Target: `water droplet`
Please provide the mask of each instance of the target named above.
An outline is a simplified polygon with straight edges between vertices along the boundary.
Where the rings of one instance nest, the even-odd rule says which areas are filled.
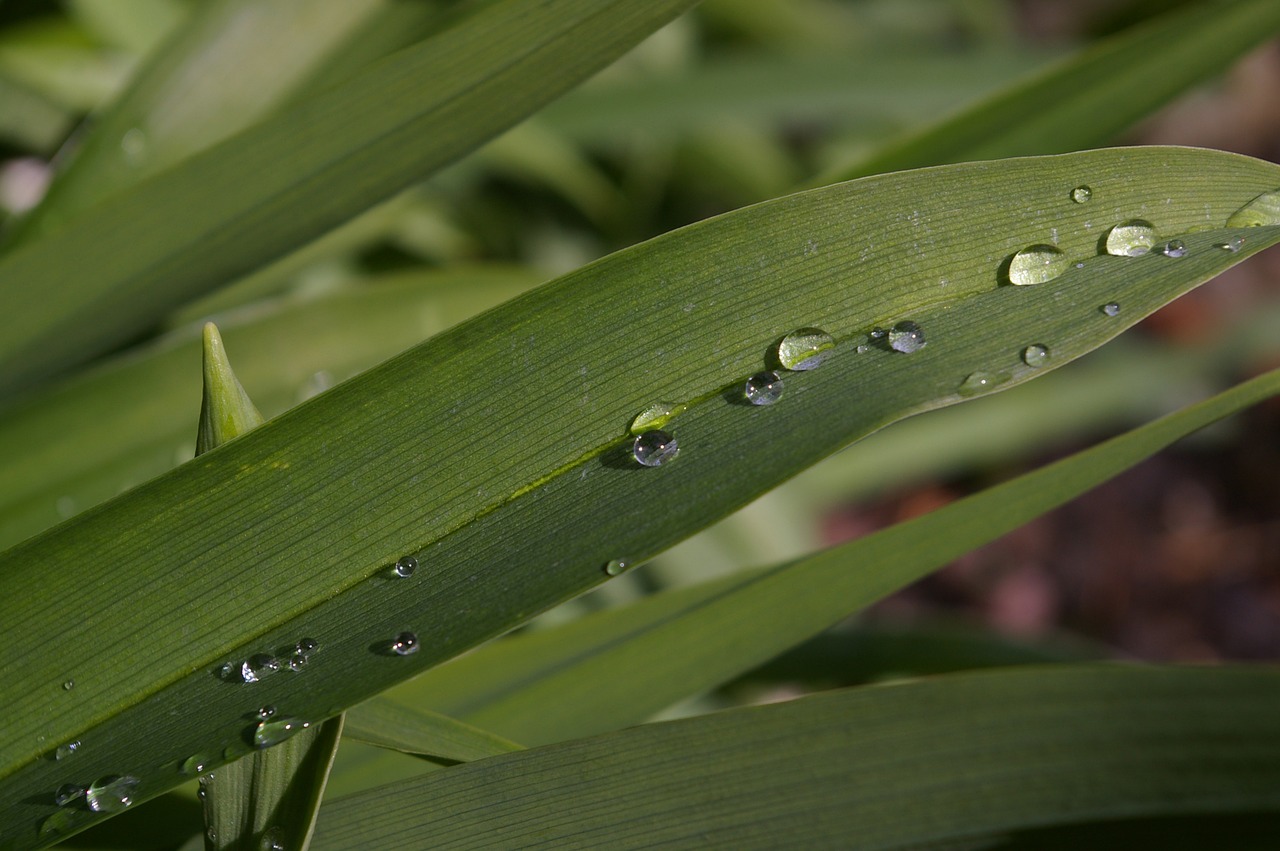
[[[181,764],[180,769],[181,773],[190,776],[195,776],[204,772],[212,760],[205,754],[199,753],[189,757]]]
[[[1245,240],[1241,237],[1234,237],[1224,242],[1216,245],[1217,248],[1234,253],[1239,251],[1243,246]]]
[[[306,654],[294,652],[289,659],[289,667],[291,671],[298,672],[307,665],[309,658]]]
[[[132,804],[136,787],[141,783],[137,777],[126,775],[107,775],[97,780],[85,790],[85,799],[89,809],[95,812],[120,812]]]
[[[286,848],[283,837],[283,831],[278,827],[270,827],[263,835],[261,839],[260,846],[261,851],[285,851]]]
[[[745,398],[754,405],[770,405],[776,402],[781,398],[784,388],[784,384],[777,372],[769,371],[764,371],[751,376],[745,383],[744,392]]]
[[[280,670],[281,665],[279,660],[267,654],[257,654],[242,663],[240,672],[243,682],[249,683],[256,682]]]
[[[623,559],[613,559],[606,563],[604,570],[607,575],[612,576],[617,576],[629,570],[631,566],[631,561]]]
[[[658,401],[649,405],[637,414],[631,423],[630,430],[632,434],[638,435],[648,431],[660,429],[675,417],[687,409],[687,405]]]
[[[1226,227],[1250,227],[1280,224],[1280,188],[1262,194],[1253,199],[1231,215],[1226,222]]]
[[[253,739],[255,746],[260,749],[270,747],[284,741],[304,729],[309,727],[310,723],[294,717],[280,717],[259,722],[254,730]]]
[[[80,798],[85,795],[85,789],[75,784],[68,783],[58,788],[54,795],[54,803],[58,806],[64,806]]]
[[[74,740],[58,746],[54,752],[54,758],[59,761],[67,758],[78,752],[82,744],[80,740]]]
[[[793,371],[801,371],[813,369],[819,366],[833,353],[835,342],[831,335],[820,329],[812,327],[804,327],[791,332],[780,341],[777,350],[778,361],[783,368]]]
[[[1070,195],[1071,200],[1079,205],[1090,201],[1093,195],[1092,189],[1087,185],[1081,185],[1072,189]]]
[[[1132,219],[1113,227],[1108,233],[1105,243],[1106,253],[1117,256],[1140,256],[1149,253],[1155,244],[1156,236],[1154,227],[1150,222],[1140,219]]]
[[[75,681],[72,679],[68,679],[62,684],[62,688],[67,691],[72,690],[75,686]]]
[[[258,709],[257,714],[260,719],[270,719],[276,712],[276,708],[272,705],[264,705]]]
[[[958,389],[959,395],[970,396],[989,391],[1009,380],[1010,376],[1006,374],[995,374],[983,371],[977,371],[967,376],[962,382]]]
[[[43,821],[39,829],[38,838],[42,840],[51,839],[65,833],[69,833],[72,829],[75,821],[75,816],[71,811],[63,810],[54,813]]]
[[[1121,308],[1119,302],[1108,302],[1099,309],[1105,314],[1113,317],[1119,315]]]
[[[1172,258],[1180,258],[1186,255],[1187,251],[1185,243],[1179,239],[1174,239],[1166,242],[1161,246],[1160,250],[1163,255]]]
[[[1022,360],[1029,366],[1036,368],[1043,366],[1048,362],[1050,357],[1048,348],[1042,344],[1033,344],[1025,348],[1022,353]]]
[[[888,333],[889,344],[892,349],[901,353],[912,353],[924,347],[926,343],[923,331],[917,323],[910,321],[903,321],[894,325]]]
[[[394,567],[394,571],[397,576],[401,578],[411,577],[419,565],[415,557],[409,556],[404,556],[397,561]]]
[[[679,451],[678,444],[674,436],[668,432],[660,430],[652,430],[639,435],[634,440],[632,451],[633,457],[642,465],[649,467],[661,466],[676,457]]]
[[[303,637],[295,644],[295,653],[303,655],[308,655],[316,651],[318,644],[315,640],[308,637]]]
[[[403,656],[415,653],[420,649],[420,645],[417,635],[409,630],[398,634],[391,644],[391,649],[395,654]]]
[[[856,347],[855,352],[857,354],[864,354],[870,351],[870,346],[865,344],[861,344]]]
[[[1052,245],[1038,244],[1023,249],[1014,254],[1010,260],[1008,275],[1011,284],[1022,286],[1041,284],[1059,277],[1067,268],[1070,261],[1062,251]]]

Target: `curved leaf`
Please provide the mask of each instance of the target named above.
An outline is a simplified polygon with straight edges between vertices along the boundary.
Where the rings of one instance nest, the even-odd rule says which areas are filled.
[[[215,747],[234,759],[243,741],[245,704],[272,703],[292,715],[319,721],[604,580],[610,559],[642,561],[856,438],[910,413],[961,400],[960,386],[977,370],[1017,384],[1044,370],[1020,359],[1028,344],[1049,346],[1051,368],[1097,346],[1174,296],[1278,240],[1280,227],[1222,229],[1229,214],[1280,183],[1280,166],[1215,151],[1151,147],[956,166],[876,177],[779,199],[674,232],[592,264],[435,338],[177,470],[0,555],[0,674],[13,698],[0,724],[0,840],[30,834],[53,810],[53,789],[111,773],[139,776],[139,800],[178,783],[177,765],[191,753]],[[835,355],[819,369],[788,375],[785,399],[762,409],[743,402],[741,381],[766,366],[781,335],[814,324],[836,335]],[[684,447],[676,461],[657,469],[641,469],[630,456],[629,422],[654,399],[690,405],[673,426]],[[1163,235],[1185,239],[1186,256],[1099,257],[1098,241],[1112,225],[1135,216],[1151,217]],[[1056,238],[1068,258],[1084,264],[1039,287],[1001,285],[1001,268],[1018,249]],[[307,670],[244,684],[218,675],[223,665],[290,647],[303,635],[321,643]],[[910,319],[925,329],[929,344],[910,355],[875,345],[858,353],[872,328]],[[41,758],[71,738],[85,744],[70,762]],[[418,652],[405,655],[388,651],[401,631],[416,632]],[[395,579],[392,564],[408,553],[421,565],[410,579]],[[1069,190],[1087,180],[1094,201],[1073,204]],[[1243,234],[1238,252],[1215,246]],[[1099,309],[1111,300],[1123,304],[1115,317]],[[71,830],[93,820],[77,812]]]

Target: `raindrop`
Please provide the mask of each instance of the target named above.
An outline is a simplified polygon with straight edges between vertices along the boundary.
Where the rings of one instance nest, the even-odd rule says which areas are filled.
[[[58,806],[64,806],[84,796],[86,790],[78,785],[68,783],[58,788],[54,795],[54,803]]]
[[[764,371],[751,376],[745,383],[744,392],[745,398],[754,405],[760,406],[773,404],[781,398],[784,388],[784,383],[776,371]]]
[[[309,658],[306,654],[300,653],[293,653],[289,660],[289,667],[291,671],[298,672],[307,665]]]
[[[276,708],[272,705],[264,705],[258,709],[257,714],[258,717],[263,720],[271,718],[276,712]]]
[[[631,566],[631,561],[623,559],[613,559],[606,563],[604,570],[607,575],[612,576],[617,576],[629,570]]]
[[[1087,185],[1081,185],[1072,189],[1070,195],[1071,200],[1078,204],[1083,204],[1091,200],[1093,193],[1092,189]]]
[[[1108,302],[1101,307],[1100,309],[1105,315],[1113,317],[1119,315],[1121,308],[1119,302]]]
[[[876,326],[869,334],[869,338],[874,341],[882,340],[886,337],[888,333],[885,329]]]
[[[1150,222],[1140,219],[1132,219],[1113,227],[1108,233],[1105,243],[1106,254],[1118,256],[1140,256],[1149,253],[1154,246],[1156,238],[1154,226]]]
[[[668,432],[660,430],[652,430],[639,435],[634,440],[632,451],[633,456],[642,466],[655,467],[663,465],[677,456],[679,449],[678,444],[674,436]]]
[[[75,686],[75,681],[72,679],[68,679],[62,684],[62,688],[67,691],[72,690]]]
[[[1059,277],[1067,268],[1070,261],[1062,251],[1052,245],[1038,244],[1023,249],[1014,254],[1010,260],[1008,275],[1011,284],[1022,286],[1041,284]]]
[[[1163,255],[1172,258],[1180,258],[1186,255],[1187,251],[1187,247],[1183,241],[1178,239],[1168,241],[1162,245],[1160,250]]]
[[[306,722],[294,717],[280,717],[259,722],[254,730],[253,739],[255,746],[260,749],[270,747],[280,743],[310,726],[310,722]]]
[[[1042,344],[1033,344],[1025,348],[1022,352],[1022,360],[1029,366],[1036,368],[1044,366],[1048,362],[1050,357],[1048,348]]]
[[[861,344],[856,347],[855,352],[858,354],[864,354],[870,351],[870,346],[865,344]]]
[[[1280,224],[1280,188],[1262,194],[1253,199],[1231,215],[1226,222],[1226,227],[1251,227]]]
[[[58,746],[54,752],[54,758],[59,761],[67,758],[78,752],[82,744],[80,740],[74,740]]]
[[[1238,252],[1243,246],[1245,240],[1241,237],[1233,237],[1225,242],[1217,244],[1217,248],[1228,251],[1232,253]]]
[[[894,325],[888,333],[889,344],[892,349],[901,353],[912,353],[924,347],[926,343],[924,333],[917,323],[910,321],[903,321]]]
[[[793,371],[801,371],[813,369],[819,366],[833,353],[835,342],[832,336],[823,330],[813,327],[804,327],[785,335],[778,345],[777,352],[778,361],[783,368]]]
[[[295,653],[306,656],[316,651],[318,645],[316,641],[308,637],[303,637],[295,644]]]
[[[676,416],[687,409],[687,405],[657,401],[651,404],[638,413],[633,420],[630,427],[631,433],[637,435],[661,428]]]
[[[279,660],[267,654],[256,654],[241,664],[241,679],[247,683],[256,682],[280,670],[281,664]]]
[[[261,839],[260,846],[261,851],[284,851],[285,847],[282,830],[278,827],[270,827],[263,835]]]
[[[184,774],[190,776],[195,776],[200,774],[205,771],[212,759],[204,754],[198,753],[187,758],[180,767],[180,771]]]
[[[962,396],[971,396],[991,390],[1009,380],[1010,375],[1004,374],[995,374],[983,371],[977,371],[967,376],[959,386],[958,391]]]
[[[396,655],[404,656],[416,653],[420,648],[420,644],[418,638],[415,633],[408,631],[399,633],[391,644],[391,649]]]
[[[413,575],[419,565],[415,557],[409,556],[404,556],[395,563],[394,570],[395,574],[400,578],[407,578]]]
[[[89,809],[95,812],[119,812],[132,805],[134,792],[140,781],[137,777],[126,775],[107,775],[97,780],[85,790],[85,799]]]

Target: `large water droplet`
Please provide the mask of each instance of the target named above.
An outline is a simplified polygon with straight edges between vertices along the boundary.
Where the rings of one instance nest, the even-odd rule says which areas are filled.
[[[912,353],[922,348],[927,344],[923,331],[917,323],[910,321],[903,321],[894,325],[887,334],[890,347],[894,350],[901,353]]]
[[[650,404],[635,416],[630,426],[631,433],[637,435],[662,428],[676,416],[687,409],[687,405],[659,401]]]
[[[1081,185],[1072,189],[1070,195],[1072,201],[1078,204],[1082,204],[1090,201],[1093,195],[1092,189],[1087,185]]]
[[[977,371],[967,376],[962,382],[958,389],[959,395],[970,396],[989,391],[1001,385],[1009,380],[1010,376],[1006,374],[998,374],[982,371]]]
[[[84,788],[75,784],[68,783],[58,788],[54,795],[54,803],[58,806],[64,806],[84,796],[86,792]]]
[[[398,634],[391,644],[391,649],[395,654],[403,656],[415,653],[420,649],[420,645],[417,635],[409,630]]]
[[[1113,317],[1119,315],[1121,308],[1120,304],[1117,302],[1109,302],[1103,305],[1102,305],[1100,309],[1105,315]]]
[[[835,342],[832,336],[819,328],[806,327],[790,332],[780,342],[777,349],[778,362],[783,368],[793,371],[801,371],[813,369],[819,366],[833,353]]]
[[[1033,344],[1025,348],[1022,353],[1022,360],[1029,366],[1036,368],[1044,366],[1050,360],[1049,350],[1044,344]]]
[[[97,812],[120,812],[132,804],[136,788],[141,783],[137,777],[126,775],[107,775],[97,780],[85,790],[85,800],[90,810]]]
[[[783,382],[777,372],[765,371],[751,376],[745,383],[744,392],[745,398],[754,405],[770,405],[776,402],[781,398],[784,388]]]
[[[1280,224],[1280,188],[1262,194],[1256,197],[1229,216],[1226,222],[1227,227],[1250,227]]]
[[[1161,246],[1160,250],[1163,255],[1172,258],[1180,258],[1186,255],[1187,251],[1187,247],[1183,241],[1179,239],[1174,239],[1166,242]]]
[[[394,567],[394,571],[397,577],[402,578],[412,577],[418,566],[416,558],[407,555],[400,558],[396,563]]]
[[[281,665],[279,660],[269,654],[256,654],[241,664],[241,679],[247,683],[257,682],[270,675],[280,670]]]
[[[632,449],[633,457],[642,465],[649,467],[655,467],[663,465],[677,456],[679,449],[678,444],[674,436],[668,432],[660,430],[654,430],[643,433],[635,438]]]
[[[1233,237],[1224,242],[1216,245],[1217,248],[1228,251],[1232,253],[1238,252],[1243,246],[1245,241],[1242,237]]]
[[[607,575],[612,576],[617,576],[629,570],[631,566],[631,561],[623,559],[613,559],[606,563],[604,570]]]
[[[54,751],[54,758],[59,761],[67,758],[78,752],[82,744],[80,740],[74,740],[58,746]]]
[[[1105,249],[1108,254],[1118,256],[1139,256],[1149,253],[1155,244],[1156,236],[1154,227],[1150,222],[1140,219],[1132,219],[1113,227],[1108,233],[1105,243]]]
[[[279,717],[269,720],[265,720],[258,723],[254,730],[253,739],[255,746],[260,749],[270,747],[284,741],[294,735],[309,727],[310,723],[294,717]]]
[[[1014,254],[1010,260],[1008,275],[1012,284],[1022,286],[1041,284],[1059,277],[1069,267],[1069,260],[1063,252],[1054,246],[1045,244],[1036,244],[1023,249]]]
[[[202,753],[197,753],[187,758],[180,766],[180,771],[184,774],[190,776],[197,776],[204,772],[212,761],[210,757]]]

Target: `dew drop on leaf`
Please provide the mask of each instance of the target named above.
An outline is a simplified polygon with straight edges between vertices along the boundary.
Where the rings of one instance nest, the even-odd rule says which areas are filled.
[[[1186,255],[1187,251],[1186,245],[1182,240],[1174,239],[1166,242],[1161,246],[1160,250],[1163,255],[1172,258],[1180,258]]]
[[[85,794],[85,789],[75,784],[68,783],[58,788],[54,795],[54,803],[58,806],[64,806],[84,796]]]
[[[895,351],[902,353],[912,353],[918,351],[926,345],[926,339],[923,331],[917,323],[910,321],[903,321],[893,325],[888,334],[889,345]]]
[[[280,743],[310,726],[310,723],[294,717],[279,717],[259,722],[254,729],[253,738],[254,745],[260,749],[270,747]]]
[[[409,556],[404,556],[395,563],[394,570],[397,577],[402,578],[407,578],[413,575],[419,565],[415,557]]]
[[[662,428],[676,416],[687,409],[687,405],[657,401],[650,404],[643,409],[634,417],[630,426],[630,432],[635,435]]]
[[[89,809],[95,812],[120,812],[132,804],[136,788],[140,783],[139,778],[128,775],[107,775],[98,779],[85,790],[85,800]]]
[[[778,363],[785,369],[793,371],[803,371],[813,369],[821,365],[833,353],[835,342],[832,336],[819,328],[806,327],[790,332],[780,342],[777,349]]]
[[[1005,383],[1011,377],[1006,374],[998,374],[982,371],[977,371],[967,376],[962,382],[958,389],[959,394],[965,396],[972,396],[989,391]]]
[[[1023,249],[1014,254],[1009,262],[1008,276],[1010,283],[1020,286],[1042,284],[1058,277],[1068,268],[1069,260],[1063,252],[1054,246],[1045,244],[1036,244]]]
[[[398,634],[391,644],[391,650],[397,655],[405,656],[416,652],[420,649],[420,645],[417,635],[409,630]]]
[[[1108,316],[1112,316],[1113,317],[1119,315],[1121,308],[1119,302],[1109,302],[1100,307],[1101,312]]]
[[[1226,222],[1226,227],[1253,227],[1280,224],[1280,188],[1259,195],[1229,216]]]
[[[1022,353],[1022,360],[1029,366],[1037,368],[1045,365],[1049,360],[1049,350],[1044,344],[1034,344],[1026,347]]]
[[[1140,219],[1132,219],[1113,227],[1108,233],[1105,243],[1106,252],[1111,255],[1120,256],[1140,256],[1149,253],[1155,245],[1156,235],[1154,227],[1150,222]]]
[[[1093,193],[1092,189],[1087,185],[1081,185],[1072,189],[1070,195],[1071,200],[1078,204],[1084,204],[1091,200]]]
[[[604,570],[607,575],[612,576],[617,576],[627,571],[631,566],[631,562],[624,559],[613,559],[606,563]]]
[[[637,436],[633,442],[632,453],[635,460],[643,466],[652,467],[658,467],[668,462],[677,456],[679,449],[677,441],[671,433],[661,430],[651,430]]]
[[[756,374],[747,379],[744,388],[744,397],[754,405],[761,406],[774,404],[781,398],[784,387],[783,381],[776,371],[765,371]]]

